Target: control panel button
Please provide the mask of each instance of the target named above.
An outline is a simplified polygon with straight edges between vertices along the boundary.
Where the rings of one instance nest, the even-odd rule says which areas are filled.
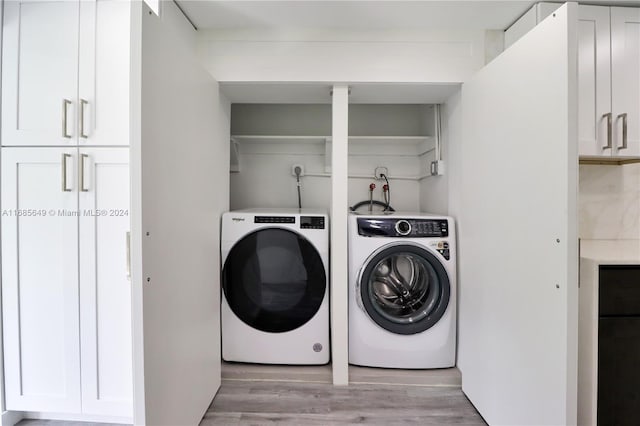
[[[406,220],[400,220],[396,222],[395,227],[396,231],[401,235],[408,235],[411,231],[411,227],[410,223]]]

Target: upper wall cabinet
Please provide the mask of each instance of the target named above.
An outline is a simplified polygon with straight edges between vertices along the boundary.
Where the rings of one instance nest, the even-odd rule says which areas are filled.
[[[612,80],[611,84],[612,96],[612,112],[615,126],[613,133],[613,155],[626,156],[640,156],[640,8],[630,8],[612,7],[611,12],[611,42]]]
[[[640,60],[640,9],[633,8],[579,5],[578,53],[579,142],[580,161],[584,163],[623,163],[640,161]],[[505,32],[505,40],[511,44],[523,35],[556,9],[558,4],[540,3],[524,15]]]
[[[594,156],[611,155],[612,149],[611,140],[613,136],[613,118],[611,106],[610,12],[608,7],[581,5],[579,11],[578,44],[579,48],[578,63],[579,79],[579,155]]]
[[[626,162],[640,155],[640,52],[640,9],[630,8],[591,6],[580,6],[579,43],[579,151],[582,160],[605,160],[609,158],[613,161]]]
[[[103,146],[128,145],[129,93],[129,27],[130,3],[112,0],[61,2],[39,1],[11,1],[4,4],[3,40],[2,113],[2,146],[59,146],[82,145]]]

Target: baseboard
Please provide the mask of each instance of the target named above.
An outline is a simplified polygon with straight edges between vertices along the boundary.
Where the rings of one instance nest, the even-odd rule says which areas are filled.
[[[19,422],[24,419],[24,413],[16,411],[3,411],[0,417],[0,426],[13,426]]]
[[[23,419],[53,420],[89,422],[119,424],[133,424],[133,419],[131,418],[118,417],[93,415],[79,414],[56,413],[34,412],[22,412]]]

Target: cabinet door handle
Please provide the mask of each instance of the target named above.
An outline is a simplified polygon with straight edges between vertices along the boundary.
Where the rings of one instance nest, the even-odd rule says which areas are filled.
[[[90,157],[86,154],[81,154],[80,157],[79,165],[80,175],[80,190],[83,192],[87,192],[90,190],[86,188],[85,187],[85,159],[89,158]]]
[[[126,273],[127,279],[131,280],[131,248],[130,231],[126,231]]]
[[[67,133],[68,110],[68,106],[72,103],[71,101],[67,99],[63,99],[62,106],[62,136],[65,138],[71,138],[72,136],[73,135]]]
[[[603,114],[602,118],[607,118],[607,145],[603,146],[602,148],[603,150],[612,148],[612,114],[610,111],[609,113]]]
[[[627,121],[627,113],[622,113],[617,116],[618,119],[622,118],[622,145],[618,147],[619,151],[621,149],[627,149],[628,140]]]
[[[68,188],[67,185],[67,159],[71,157],[73,157],[69,154],[63,153],[62,156],[62,191],[64,192],[68,192],[72,191],[72,188]]]
[[[80,137],[85,139],[89,137],[88,136],[84,131],[85,131],[84,126],[85,128],[84,121],[84,117],[85,113],[84,110],[85,105],[88,105],[88,101],[84,100],[85,99],[80,99],[80,113],[79,117],[80,125]]]

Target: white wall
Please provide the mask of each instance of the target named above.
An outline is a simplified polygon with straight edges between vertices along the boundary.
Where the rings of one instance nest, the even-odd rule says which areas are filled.
[[[350,206],[369,199],[369,185],[373,182],[376,186],[373,199],[384,202],[382,188],[386,181],[373,179],[374,170],[376,166],[383,166],[388,168],[389,174],[389,184],[391,191],[390,205],[397,211],[414,212],[419,211],[420,198],[418,177],[420,173],[420,164],[421,158],[412,156],[359,155],[357,156],[349,155],[349,176],[370,176],[366,177],[349,178],[348,198]],[[406,176],[415,178],[411,180],[397,179],[393,177],[406,177]],[[363,212],[367,211],[367,207],[360,207],[359,211]],[[375,207],[374,211],[381,208]]]
[[[420,185],[418,177],[425,174],[431,151],[423,155],[416,155],[424,148],[401,140],[406,136],[429,135],[433,133],[433,107],[422,105],[365,105],[357,104],[349,106],[349,134],[353,136],[371,135],[376,136],[391,136],[388,141],[371,141],[351,140],[349,147],[349,158],[348,201],[350,206],[369,198],[369,184],[375,182],[374,200],[384,201],[382,190],[385,181],[374,179],[374,169],[378,166],[387,167],[391,190],[391,204],[397,211],[420,211]],[[328,209],[331,201],[330,182],[330,159],[326,155],[328,149],[323,138],[318,138],[310,142],[297,142],[280,139],[248,141],[238,137],[239,173],[231,173],[230,209],[265,207],[297,207],[296,179],[291,172],[293,164],[304,165],[305,175],[301,179],[302,206]],[[331,131],[331,113],[329,105],[279,105],[235,104],[232,108],[232,133],[238,135],[324,135],[328,137]],[[432,197],[427,189],[425,196]]]
[[[5,411],[4,406],[4,373],[3,352],[4,351],[0,350],[0,413],[3,413]],[[0,1],[0,55],[2,51],[3,18],[4,0]],[[0,342],[4,341],[2,333],[3,328],[2,319],[2,315],[0,315]],[[1,285],[0,288],[0,307],[2,304],[2,296]],[[0,76],[2,76],[2,61],[0,61]],[[2,89],[1,83],[0,84],[0,94]],[[2,421],[0,416],[0,425],[2,425]],[[2,346],[0,343],[0,349]],[[0,122],[0,127],[2,124]]]
[[[483,65],[485,60],[484,44],[486,34],[481,30],[401,30],[371,31],[294,29],[271,30],[204,30],[200,36],[200,55],[207,69],[220,82],[258,81],[343,82],[463,82]]]
[[[331,106],[327,104],[262,104],[250,103],[246,104],[234,103],[231,110],[232,115],[231,130],[232,135],[286,135],[329,136],[331,132]]]
[[[583,239],[640,239],[640,164],[630,164],[621,166],[595,165],[581,165],[579,169],[579,236]]]
[[[443,124],[444,122],[443,131],[445,142],[447,146],[447,154],[446,161],[448,180],[448,210],[450,214],[455,215],[460,213],[462,201],[461,199],[462,187],[462,156],[463,136],[462,127],[463,123],[462,108],[462,91],[460,90],[449,98],[443,106]],[[457,261],[460,262],[460,257]]]
[[[269,207],[292,208],[297,207],[297,193],[296,180],[291,171],[293,164],[303,165],[307,175],[301,178],[301,199],[303,208],[319,208],[328,209],[331,201],[330,173],[325,173],[325,152],[316,146],[317,153],[309,153],[290,145],[285,145],[287,151],[278,151],[267,153],[245,152],[241,146],[240,163],[240,172],[231,174],[230,208],[235,209]],[[391,204],[396,210],[419,211],[419,185],[417,178],[420,172],[419,158],[377,155],[365,155],[353,156],[349,155],[349,174],[354,175],[365,175],[369,177],[353,177],[348,180],[348,199],[350,207],[360,201],[369,199],[369,184],[375,182],[374,199],[383,201],[382,190],[383,181],[373,180],[373,174],[375,166],[386,166],[391,177],[390,182],[392,199]],[[393,179],[394,175],[415,177],[413,180]]]
[[[453,217],[456,224],[456,235],[459,240],[461,228],[458,218],[462,208],[462,183],[463,179],[462,174],[462,155],[463,135],[462,128],[463,124],[462,107],[462,91],[460,90],[450,97],[442,107],[443,136],[446,146],[446,150],[445,163],[447,168],[446,173],[448,190],[447,195],[447,203],[446,210],[447,214]],[[459,332],[460,300],[463,296],[460,266],[464,260],[464,254],[460,250],[456,253],[457,259],[457,274],[458,280],[456,313],[457,312],[458,320],[456,324],[458,345],[459,345]],[[424,211],[429,211],[431,207],[427,207],[423,204],[421,207]],[[458,365],[459,350],[456,355],[456,365]],[[433,208],[443,208],[439,205]]]
[[[246,104],[234,103],[232,107],[231,131],[233,135],[301,135],[330,136],[332,127],[331,116],[331,108],[329,104],[260,104],[250,103]],[[434,130],[433,106],[416,104],[349,104],[349,136],[401,136],[432,135]]]
[[[295,148],[290,145],[285,145],[287,154],[282,154],[278,151],[264,154],[256,153],[240,153],[240,172],[231,174],[230,208],[234,210],[238,209],[271,207],[286,208],[294,208],[298,206],[296,180],[291,173],[292,164],[303,164],[307,173],[319,173],[324,174],[324,164],[325,158],[324,147],[318,149],[319,153],[295,154]],[[307,208],[322,208],[328,210],[330,205],[331,190],[329,177],[317,177],[305,176],[300,179],[302,184],[301,193],[302,207]],[[246,147],[241,145],[241,150]]]
[[[450,200],[459,190],[454,189],[451,183],[455,178],[458,166],[455,162],[460,156],[457,151],[461,145],[462,110],[460,90],[448,99],[440,108],[441,118],[441,146],[442,158],[445,170],[443,175],[426,177],[420,181],[420,212],[448,215],[457,209],[453,207],[449,205],[456,202]],[[434,156],[426,160],[427,163],[436,159]]]

